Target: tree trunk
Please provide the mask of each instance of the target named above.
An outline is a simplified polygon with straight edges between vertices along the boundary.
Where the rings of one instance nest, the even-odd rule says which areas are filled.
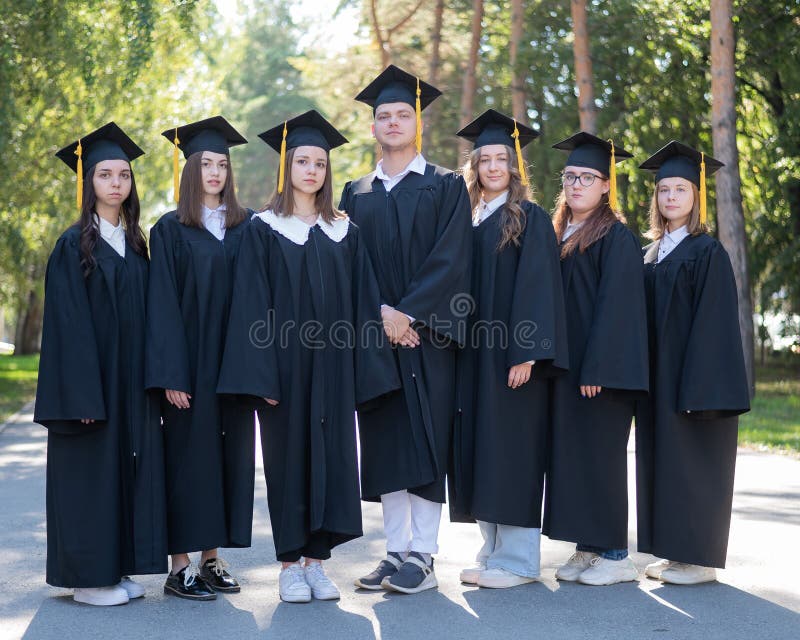
[[[476,90],[476,74],[482,27],[483,9],[483,0],[473,0],[473,11],[470,49],[463,81],[460,114],[460,124],[462,128],[473,119],[474,97]],[[460,137],[459,148],[459,163],[470,150],[472,146],[470,142]]]
[[[428,82],[435,87],[438,85],[441,60],[441,43],[443,23],[444,7],[444,0],[436,0],[434,11],[434,21],[431,33],[431,53],[428,77]],[[438,126],[439,106],[439,101],[435,101],[425,110],[425,126],[428,133],[428,143],[436,143],[431,134],[435,134],[440,130]]]
[[[519,65],[519,50],[523,35],[523,24],[524,16],[522,0],[511,0],[511,38],[509,47],[510,51],[510,65],[512,73],[511,87],[512,105],[512,115],[519,122],[527,123],[527,116],[525,86],[525,75]]]
[[[17,325],[15,335],[15,355],[27,355],[38,353],[40,349],[43,312],[41,296],[33,289],[27,296],[26,304],[21,305],[17,318]]]
[[[712,0],[710,12],[711,23],[712,129],[714,156],[726,165],[716,173],[717,203],[717,222],[719,238],[730,256],[736,281],[739,304],[739,322],[751,397],[754,393],[754,338],[753,309],[747,260],[747,241],[744,223],[736,134],[736,99],[734,54],[735,46],[731,0]]]
[[[594,102],[594,95],[592,69],[587,22],[586,0],[571,0],[571,11],[573,24],[574,40],[573,44],[576,81],[578,92],[578,101],[580,129],[589,133],[596,134],[596,110]]]

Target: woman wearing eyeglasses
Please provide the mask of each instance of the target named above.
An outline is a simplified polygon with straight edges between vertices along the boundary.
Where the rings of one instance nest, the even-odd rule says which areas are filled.
[[[627,551],[627,443],[637,396],[648,390],[647,331],[641,247],[616,204],[615,163],[632,155],[601,138],[582,132],[558,143],[553,148],[569,151],[553,221],[560,246],[569,346],[569,373],[552,382],[552,425],[550,459],[546,488],[543,532],[551,538],[577,543],[575,554],[556,571],[556,579],[594,585],[606,585],[635,580],[638,574]]]

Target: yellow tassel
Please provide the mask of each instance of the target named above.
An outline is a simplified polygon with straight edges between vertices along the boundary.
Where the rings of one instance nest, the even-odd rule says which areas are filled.
[[[700,222],[702,225],[706,225],[707,215],[707,197],[704,153],[701,151],[700,176],[700,189],[699,187],[700,201],[699,208]]]
[[[82,150],[82,146],[79,139],[77,147],[74,153],[78,156],[77,167],[77,206],[79,210],[82,208],[83,190],[83,173]]]
[[[173,158],[173,176],[174,198],[176,205],[179,201],[179,146],[180,142],[178,137],[177,128],[175,128]]]
[[[283,191],[285,176],[286,143],[287,129],[287,125],[285,120],[283,131],[280,152],[279,180],[278,183],[278,192],[280,195]]]
[[[417,153],[421,153],[422,147],[422,130],[421,107],[421,91],[419,78],[417,78],[415,111],[416,119],[416,149]]]
[[[519,138],[519,132],[517,126],[516,120],[514,120],[514,130],[512,136],[514,138],[516,155],[522,184],[526,186],[529,184],[526,173]]]
[[[612,210],[618,211],[619,207],[617,193],[615,149],[613,141],[609,140],[611,147],[611,151],[609,175],[610,186],[609,195],[609,204]]]

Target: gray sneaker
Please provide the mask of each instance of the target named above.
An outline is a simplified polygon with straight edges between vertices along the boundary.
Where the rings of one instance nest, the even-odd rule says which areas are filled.
[[[407,559],[401,566],[397,573],[384,579],[382,584],[385,589],[403,593],[412,594],[437,587],[438,583],[433,568],[433,558],[429,566],[420,553],[410,552]]]
[[[400,555],[395,552],[389,552],[386,558],[382,560],[373,572],[354,581],[355,586],[363,589],[372,590],[380,590],[384,588],[382,585],[383,580],[395,574],[403,563]]]

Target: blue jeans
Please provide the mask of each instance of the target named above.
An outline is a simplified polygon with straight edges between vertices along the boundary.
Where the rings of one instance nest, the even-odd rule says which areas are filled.
[[[491,523],[479,520],[478,524],[483,537],[484,543],[476,558],[477,563],[485,563],[488,569],[503,569],[516,575],[531,578],[540,577],[540,538],[541,530],[537,528],[527,528],[509,525]]]
[[[597,554],[606,559],[618,561],[628,557],[628,549],[605,549],[588,545],[577,544],[576,547],[576,551],[592,552]]]

